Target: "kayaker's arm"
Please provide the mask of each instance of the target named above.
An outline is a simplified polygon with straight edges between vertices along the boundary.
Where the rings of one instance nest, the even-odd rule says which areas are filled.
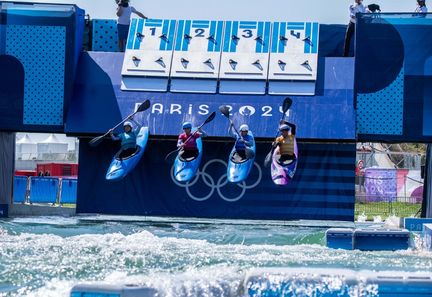
[[[182,139],[180,138],[179,137],[177,144],[177,148],[183,147],[184,145],[184,143]]]
[[[203,130],[201,129],[203,128],[199,128],[197,131],[198,134],[199,132],[200,137],[206,137],[209,135]]]
[[[250,147],[252,147],[254,143],[254,139],[252,138],[248,140],[245,140],[243,137],[243,144],[244,142],[245,146]]]
[[[133,122],[135,126],[134,131],[136,133],[138,133],[142,126],[142,125],[133,118],[133,116],[132,116],[128,118],[131,122]]]
[[[237,134],[233,131],[234,129],[233,130],[233,125],[234,124],[230,123],[228,131],[229,135],[234,138],[238,138]]]
[[[120,140],[120,137],[114,135],[113,133],[113,129],[112,128],[109,132],[109,136],[110,134],[111,139],[115,141]]]
[[[280,137],[277,137],[273,143],[272,144],[273,147],[275,148],[280,145],[281,142]]]

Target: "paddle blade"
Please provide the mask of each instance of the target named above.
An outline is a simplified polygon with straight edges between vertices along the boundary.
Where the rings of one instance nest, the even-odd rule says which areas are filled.
[[[271,165],[273,152],[274,150],[274,148],[272,148],[270,152],[267,155],[264,161],[264,167],[268,168]]]
[[[283,114],[285,114],[291,106],[292,104],[292,99],[290,97],[286,97],[284,100],[283,105],[282,111],[283,109]]]
[[[208,123],[212,121],[215,117],[216,116],[216,112],[212,112],[208,118],[207,118],[203,124],[203,125]]]
[[[221,105],[219,108],[219,110],[225,117],[229,118],[230,116],[230,112],[229,107],[225,105]]]
[[[255,157],[255,153],[252,149],[246,148],[245,153],[247,159],[251,159]]]
[[[175,149],[177,150],[172,151],[166,155],[165,160],[164,158],[165,163],[171,164],[174,160],[177,155],[178,154],[174,154],[174,153],[178,153],[179,151],[179,149]]]
[[[150,102],[151,101],[147,100],[143,102],[138,108],[136,112],[141,112],[147,110],[150,106]]]
[[[103,139],[106,135],[106,134],[99,136],[92,139],[89,143],[90,146],[93,147],[97,146]]]

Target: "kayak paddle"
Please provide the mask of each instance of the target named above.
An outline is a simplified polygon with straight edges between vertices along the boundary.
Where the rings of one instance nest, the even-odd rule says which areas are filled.
[[[291,107],[292,103],[292,99],[288,97],[286,97],[283,102],[282,109],[282,117],[280,121],[281,122],[285,119],[285,115],[289,108]],[[271,163],[272,157],[274,150],[276,147],[272,145],[270,152],[267,155],[264,161],[264,167],[269,167]],[[278,131],[275,138],[276,138],[279,133],[279,131]]]
[[[184,143],[184,144],[188,142],[191,138],[192,136],[196,134],[198,130],[204,126],[206,124],[210,122],[215,118],[216,114],[216,112],[212,112],[207,118],[201,125],[197,127],[196,131],[194,132],[188,137]],[[180,151],[183,148],[181,147],[180,147],[173,151],[172,151],[166,155],[165,160],[166,161],[168,160],[169,156],[176,152]]]
[[[115,129],[122,124],[128,119],[137,113],[140,112],[147,110],[150,106],[150,101],[148,100],[146,100],[139,106],[137,110],[124,119],[119,123],[103,135],[93,138],[89,143],[90,146],[94,147],[98,145],[103,139],[105,137],[110,133],[110,130],[114,130]]]
[[[230,117],[230,111],[227,105],[221,105],[219,108],[220,112],[229,120],[235,132],[240,139],[244,142],[243,138],[240,134],[239,132],[234,125],[233,121],[232,120]],[[245,146],[245,154],[247,159],[250,159],[254,157],[255,155],[254,151]]]

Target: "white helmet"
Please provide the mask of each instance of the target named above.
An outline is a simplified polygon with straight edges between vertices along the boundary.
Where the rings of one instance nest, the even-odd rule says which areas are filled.
[[[241,131],[244,132],[242,131],[248,132],[249,130],[249,129],[248,125],[244,124],[240,126],[240,131]]]
[[[123,126],[126,127],[126,126],[130,126],[132,128],[133,127],[131,122],[129,121],[125,121],[127,122],[124,122]]]

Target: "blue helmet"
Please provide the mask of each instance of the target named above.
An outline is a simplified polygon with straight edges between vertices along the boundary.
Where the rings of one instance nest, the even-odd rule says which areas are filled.
[[[281,131],[290,131],[291,129],[289,125],[285,124],[284,124],[280,126],[279,129]]]
[[[182,126],[183,129],[191,129],[192,127],[192,123],[190,122],[184,122]]]

